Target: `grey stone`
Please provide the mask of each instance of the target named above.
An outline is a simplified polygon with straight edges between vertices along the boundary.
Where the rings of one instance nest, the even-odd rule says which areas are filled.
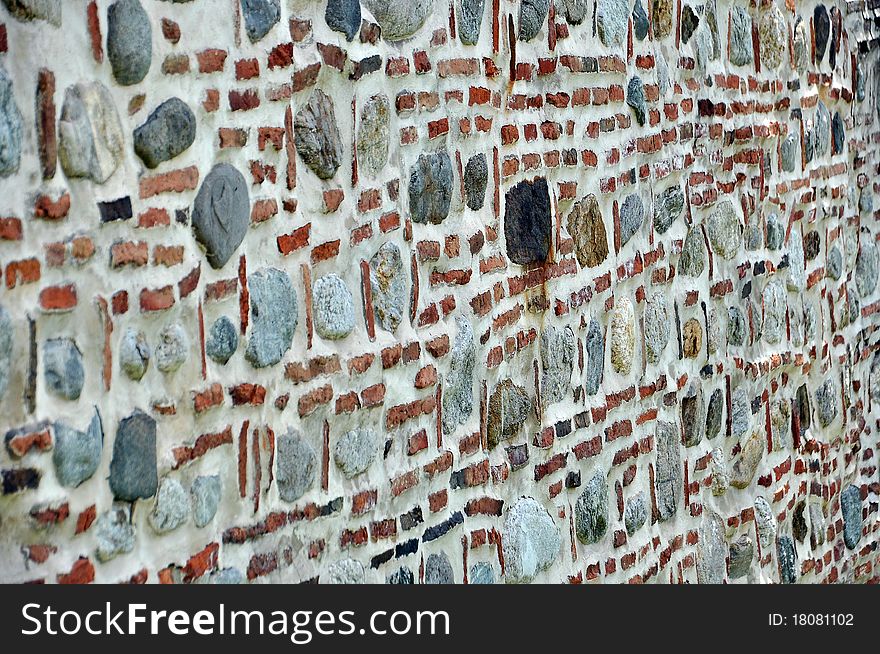
[[[724,533],[725,528],[724,521],[715,512],[707,511],[704,515],[699,531],[699,539],[697,545],[696,567],[698,583],[703,584],[719,584],[723,583],[726,571],[727,549]]]
[[[783,140],[781,148],[781,163],[783,171],[788,172],[794,172],[799,162],[799,139],[793,132]]]
[[[480,153],[471,157],[468,161],[465,168],[463,177],[466,196],[466,203],[469,208],[476,211],[483,208],[485,200],[485,194],[488,182],[488,169],[486,157],[484,153]]]
[[[457,17],[457,25],[459,38],[464,45],[476,45],[479,39],[480,30],[484,12],[485,0],[460,0]]]
[[[621,249],[637,233],[643,223],[645,210],[641,196],[636,193],[627,196],[620,207],[619,215],[620,225],[620,243]]]
[[[749,573],[754,556],[754,546],[750,537],[746,535],[742,535],[739,539],[731,543],[729,550],[729,575],[730,579],[736,579],[744,577]]]
[[[785,335],[786,327],[787,293],[782,283],[774,278],[766,284],[762,295],[763,305],[763,337],[768,344],[778,344]]]
[[[196,239],[205,248],[208,261],[213,268],[220,269],[227,263],[242,242],[247,231],[250,219],[250,202],[247,183],[241,173],[230,164],[221,163],[214,166],[204,180],[195,199],[192,212],[192,225]]]
[[[773,213],[768,218],[766,222],[766,247],[771,250],[777,250],[783,245],[785,230],[777,215]]]
[[[128,513],[124,507],[115,506],[97,519],[95,526],[95,539],[97,544],[96,555],[99,561],[106,562],[120,555],[129,553],[133,551],[135,542],[135,531],[129,520]]]
[[[654,227],[656,232],[663,235],[679,217],[682,213],[685,205],[685,199],[684,194],[680,186],[677,184],[668,188],[662,192],[655,198],[654,213]]]
[[[635,322],[633,304],[626,296],[617,301],[610,317],[610,358],[613,369],[620,374],[628,375],[632,366],[635,347]]]
[[[707,343],[707,350],[710,355],[717,353],[720,348],[722,336],[721,331],[721,326],[717,310],[713,307],[708,310],[707,317],[706,337]]]
[[[585,344],[587,359],[584,388],[587,395],[595,395],[603,381],[604,375],[604,338],[602,330],[599,324],[595,319],[591,319],[586,337]]]
[[[223,585],[237,585],[245,582],[245,578],[242,572],[235,568],[225,568],[212,572],[205,578],[207,583]]]
[[[537,574],[551,566],[558,556],[562,542],[558,526],[544,507],[531,497],[521,497],[509,509],[505,518],[502,536],[502,544],[505,562],[504,578],[507,583],[530,583]]]
[[[751,427],[752,421],[751,407],[747,392],[741,387],[737,387],[731,394],[730,420],[731,424],[731,436],[736,439],[739,439],[747,433]]]
[[[815,549],[825,543],[825,516],[818,500],[809,503],[810,533],[810,538],[811,548]]]
[[[276,268],[265,268],[248,276],[248,285],[250,300],[251,331],[244,357],[256,368],[263,368],[278,363],[291,346],[298,319],[298,306],[296,293],[288,274]]]
[[[841,492],[841,511],[844,522],[844,529],[843,534],[846,547],[851,550],[855,550],[862,535],[862,519],[863,521],[862,501],[860,491],[858,487],[854,485],[850,485]]]
[[[0,66],[0,177],[8,176],[16,172],[19,167],[21,156],[22,134],[22,116],[16,103],[13,91],[12,82],[5,70]]]
[[[699,26],[700,22],[700,18],[689,5],[684,5],[681,11],[680,28],[680,34],[682,43],[687,44]]]
[[[570,235],[574,239],[575,254],[581,267],[594,267],[600,265],[607,257],[609,251],[606,231],[604,223],[596,196],[591,194],[574,205],[567,219],[567,228]]]
[[[421,29],[434,8],[434,0],[411,0],[407,2],[400,2],[396,0],[363,0],[363,3],[373,15],[381,28],[381,35],[384,40],[394,42],[403,40],[412,36]]]
[[[122,159],[122,150],[124,142],[120,120],[111,95],[107,88],[98,81],[88,83],[80,83],[67,88],[58,127],[58,153],[62,167],[66,175],[71,178],[87,178],[101,185],[114,173]]]
[[[255,43],[264,37],[280,19],[280,0],[241,0],[241,6],[244,19],[246,33],[251,41]]]
[[[710,216],[707,222],[707,233],[714,252],[725,259],[733,259],[739,251],[742,244],[742,227],[733,204],[730,200],[724,200]]]
[[[633,110],[636,120],[640,126],[644,126],[646,118],[647,107],[644,84],[639,76],[633,76],[628,83],[626,101]]]
[[[763,232],[759,226],[754,224],[749,224],[745,226],[744,239],[744,244],[747,251],[754,251],[760,249],[763,244],[764,236]]]
[[[702,441],[705,431],[704,404],[702,392],[699,384],[692,383],[688,388],[680,403],[681,420],[683,435],[683,442],[686,447],[691,447],[697,445]]]
[[[522,265],[545,262],[549,255],[551,235],[551,208],[547,180],[542,177],[530,181],[524,180],[506,192],[505,200],[504,229],[507,253],[511,262]]]
[[[581,542],[587,544],[597,543],[606,533],[608,525],[608,490],[606,477],[602,470],[598,470],[585,485],[583,490],[579,496],[574,508],[575,528],[576,535]]]
[[[625,40],[628,27],[629,9],[627,0],[598,0],[596,7],[596,27],[601,43],[609,48],[623,45]]]
[[[121,339],[119,346],[119,360],[121,368],[129,378],[135,381],[142,379],[148,368],[151,355],[151,351],[147,342],[145,334],[141,331],[136,331],[132,328],[128,328]]]
[[[11,318],[8,312],[0,305],[0,401],[2,401],[9,384],[11,371],[13,362],[13,326]]]
[[[308,100],[297,112],[294,119],[294,142],[299,155],[307,165],[319,178],[324,180],[332,178],[341,164],[344,156],[342,141],[332,99],[320,89],[314,89],[310,95]]]
[[[831,28],[830,18],[827,10],[823,4],[817,4],[814,9],[814,15],[813,22],[815,34],[815,57],[817,64],[823,60],[828,42]]]
[[[795,548],[793,540],[787,536],[780,536],[777,540],[777,555],[779,566],[781,583],[786,584],[792,584],[796,582],[797,576],[796,565],[797,561]]]
[[[543,373],[541,379],[541,399],[544,407],[564,400],[569,392],[576,351],[576,341],[573,331],[568,327],[558,329],[552,325],[548,325],[542,332],[540,347]]]
[[[46,21],[57,27],[61,26],[62,19],[61,0],[2,0],[10,14],[19,20],[24,21],[41,20]]]
[[[877,285],[878,273],[880,269],[880,258],[874,237],[870,232],[865,232],[860,239],[860,245],[855,267],[855,281],[860,297],[866,299],[872,295]]]
[[[195,479],[191,487],[191,500],[193,520],[196,526],[200,528],[205,526],[213,520],[218,510],[222,494],[222,486],[219,474],[211,476],[200,476]]]
[[[707,409],[706,422],[706,436],[710,441],[719,435],[722,423],[724,407],[724,399],[722,389],[715,389],[710,398]]]
[[[834,280],[838,280],[843,272],[843,259],[839,248],[834,244],[828,252],[826,264],[826,276]],[[857,287],[858,285],[858,272],[856,275]],[[858,269],[858,259],[857,261],[857,271]]]
[[[776,520],[771,507],[764,497],[759,496],[755,500],[754,504],[756,527],[761,548],[762,551],[768,551],[775,539],[777,528]]]
[[[533,407],[532,401],[526,390],[516,385],[509,379],[505,379],[498,384],[489,398],[488,404],[487,427],[487,442],[490,450],[497,446],[501,441],[509,439],[516,435],[527,419]]]
[[[842,117],[839,111],[836,111],[833,117],[831,126],[832,130],[832,140],[833,154],[836,155],[843,154],[846,146],[846,138],[844,122]]]
[[[357,428],[346,433],[338,439],[334,452],[334,460],[336,464],[347,478],[352,478],[367,471],[378,453],[380,442],[376,435],[372,430],[365,428]]]
[[[803,140],[803,159],[806,164],[810,163],[813,158],[817,143],[817,135],[811,123],[808,123],[808,127],[805,130]]]
[[[811,39],[808,25],[799,15],[795,21],[795,25],[792,38],[792,51],[794,67],[797,72],[801,73],[805,71],[809,65],[810,51],[809,44]]]
[[[740,6],[734,6],[731,12],[730,19],[730,63],[739,66],[745,66],[751,64],[753,60],[752,21],[750,16],[746,9]]]
[[[492,565],[486,562],[479,562],[471,566],[468,580],[470,585],[492,585],[496,583],[496,577]]]
[[[93,417],[85,431],[80,431],[60,422],[55,422],[53,426],[54,438],[53,462],[55,467],[57,479],[61,485],[70,488],[75,488],[93,476],[100,463],[103,447],[103,432],[101,420],[96,408]]]
[[[522,0],[520,5],[519,20],[519,35],[518,37],[520,41],[529,41],[536,37],[540,31],[547,17],[551,0]]]
[[[649,299],[645,306],[644,319],[644,335],[646,355],[649,363],[656,364],[669,341],[670,333],[670,316],[669,305],[665,294],[658,290]]]
[[[452,164],[448,151],[443,150],[435,153],[422,153],[410,170],[409,189],[409,210],[413,221],[422,224],[426,223],[439,224],[448,217],[453,189],[453,177]]]
[[[154,419],[141,411],[135,411],[133,414],[121,420],[118,426],[113,447],[113,454],[110,466],[109,484],[115,498],[119,500],[128,501],[152,497],[156,492],[158,485],[156,438],[157,425]]]
[[[758,23],[758,32],[760,40],[760,57],[762,69],[773,70],[777,69],[783,61],[788,45],[788,31],[784,17],[780,9],[775,3],[771,3],[763,12]]]
[[[237,330],[230,318],[226,316],[222,316],[214,322],[209,332],[205,347],[206,354],[214,361],[221,364],[226,364],[237,349],[239,340]]]
[[[728,308],[728,322],[727,337],[729,345],[738,346],[742,346],[745,340],[747,326],[744,315],[738,307],[733,306]]]
[[[821,99],[818,103],[815,121],[815,151],[817,155],[822,156],[827,155],[831,142],[831,117],[829,111]]]
[[[311,489],[314,481],[318,464],[317,457],[311,445],[304,440],[300,434],[291,428],[287,433],[279,437],[276,450],[277,455],[275,464],[276,468],[275,477],[278,484],[279,494],[282,500],[288,502],[294,502]]]
[[[383,94],[378,94],[369,98],[362,106],[357,134],[357,145],[358,167],[371,175],[377,175],[384,169],[388,161],[389,147],[389,115],[390,106],[388,98]]]
[[[714,496],[721,496],[729,490],[730,484],[730,477],[724,447],[716,447],[711,452],[710,472],[712,479],[711,489]]]
[[[414,576],[411,570],[404,566],[403,566],[387,577],[387,584],[398,585],[414,585]]]
[[[827,427],[834,421],[837,416],[837,405],[839,398],[833,378],[828,377],[816,390],[815,393],[817,418],[822,427]]]
[[[190,501],[187,493],[178,480],[166,476],[160,484],[153,509],[148,518],[149,523],[156,533],[163,534],[173,531],[182,525],[188,520],[190,511]]]
[[[443,386],[442,405],[442,426],[444,434],[452,434],[459,425],[465,423],[472,413],[473,405],[473,371],[476,361],[476,349],[472,327],[464,317],[458,316],[456,320],[457,332],[450,356],[451,361],[449,370],[442,381]]]
[[[325,12],[325,21],[330,28],[345,35],[346,40],[351,41],[358,32],[361,25],[361,9],[359,0],[328,0]]]
[[[371,291],[374,315],[380,326],[387,331],[394,333],[403,318],[406,304],[406,281],[400,249],[393,242],[386,242],[370,260],[370,277]]]
[[[860,214],[861,213],[866,213],[870,214],[874,212],[873,194],[870,188],[864,188],[860,193],[858,204]]]
[[[112,69],[114,77],[119,84],[126,86],[136,84],[142,81],[149,71],[152,57],[152,32],[150,19],[139,0],[118,0],[107,9],[107,53]]]
[[[77,400],[80,396],[84,382],[83,357],[74,340],[69,338],[55,338],[44,341],[43,350],[43,362],[44,376],[47,389],[53,394],[63,399],[70,400]]]
[[[440,553],[433,553],[428,556],[425,562],[424,584],[454,584],[455,582],[453,569],[448,557],[444,551]]]
[[[737,489],[745,489],[749,487],[762,460],[766,448],[764,439],[755,431],[749,438],[742,447],[738,457],[734,463],[732,468],[730,484]]]
[[[669,520],[676,513],[682,493],[682,469],[679,443],[680,439],[676,424],[658,420],[656,428],[657,457],[656,470],[656,482],[657,504],[660,521]]]
[[[363,565],[358,561],[349,558],[337,561],[328,566],[326,575],[323,579],[324,583],[331,584],[342,584],[346,585],[361,584],[365,584],[365,571]]]
[[[149,117],[146,122],[134,131],[134,150],[148,168],[155,168],[160,164],[177,156],[186,150],[193,144],[196,134],[196,118],[189,106],[178,98],[174,97],[161,104]]]
[[[770,402],[770,420],[772,441],[773,449],[779,451],[788,451],[793,445],[791,435],[791,405],[789,399],[776,397]]]
[[[805,259],[804,255],[803,240],[799,229],[792,229],[789,237],[789,241],[787,251],[789,266],[788,265],[789,274],[787,280],[787,290],[799,292],[804,290],[806,285]]]
[[[590,4],[589,0],[558,0],[556,10],[562,14],[567,22],[572,25],[578,25],[582,23],[586,17],[588,9]]]
[[[667,37],[672,33],[673,25],[675,4],[674,0],[653,0],[652,11],[653,34],[654,38],[659,40]]]
[[[681,274],[686,276],[697,277],[701,275],[706,265],[707,258],[704,238],[700,227],[695,225],[690,228],[684,241],[682,248],[682,252],[678,262],[679,266],[678,270]]]
[[[336,340],[344,338],[350,334],[354,328],[355,324],[353,296],[341,278],[333,272],[316,280],[312,287],[312,305],[315,330],[323,339]]]
[[[172,323],[163,328],[158,337],[158,343],[155,349],[156,366],[163,373],[172,373],[179,369],[187,359],[190,346],[189,338],[185,329],[180,323]]]
[[[630,498],[626,503],[624,513],[624,522],[627,533],[630,537],[647,522],[648,514],[648,502],[645,493],[642,491]]]

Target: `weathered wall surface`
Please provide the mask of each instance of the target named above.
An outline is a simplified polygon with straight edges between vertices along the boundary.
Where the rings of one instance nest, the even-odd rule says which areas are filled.
[[[0,581],[88,582],[300,581],[437,582],[863,582],[878,580],[878,250],[878,79],[865,2],[614,0],[279,0],[3,0],[0,16],[0,565]]]

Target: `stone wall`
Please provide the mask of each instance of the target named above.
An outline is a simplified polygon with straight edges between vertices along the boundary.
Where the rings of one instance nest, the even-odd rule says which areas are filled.
[[[878,75],[873,2],[706,0],[3,0],[0,10],[0,449],[0,580],[18,582],[646,582],[877,582],[878,578],[878,315]]]

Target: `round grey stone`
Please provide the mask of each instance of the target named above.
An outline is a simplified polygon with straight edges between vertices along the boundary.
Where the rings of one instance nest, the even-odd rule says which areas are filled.
[[[84,383],[84,371],[82,354],[73,339],[67,338],[48,339],[43,346],[43,362],[44,376],[47,388],[51,393],[63,399],[70,400],[77,400],[80,396]]]
[[[777,530],[776,520],[772,509],[764,497],[759,496],[755,500],[754,504],[756,527],[762,552],[763,551],[768,551],[772,544],[775,538]]]
[[[573,332],[570,327],[559,329],[549,324],[542,332],[540,347],[543,372],[541,380],[541,395],[542,403],[546,406],[564,400],[570,389],[570,385],[576,351],[576,340]]]
[[[160,484],[153,509],[148,518],[149,523],[156,533],[163,534],[173,531],[185,523],[189,519],[190,505],[189,497],[182,485],[176,479],[165,477]]]
[[[608,525],[608,494],[607,481],[605,475],[602,471],[597,471],[594,475],[585,485],[574,507],[575,527],[576,535],[581,542],[587,544],[597,543],[606,533]]]
[[[381,327],[389,332],[394,333],[404,316],[407,301],[406,292],[406,274],[403,267],[403,261],[398,246],[389,241],[382,245],[370,261],[370,276],[371,292],[374,316]]]
[[[662,192],[655,198],[654,213],[654,228],[660,234],[664,234],[679,217],[682,213],[685,205],[685,197],[680,185],[677,184],[668,188]]]
[[[567,219],[567,228],[570,235],[574,239],[575,254],[581,267],[587,268],[597,266],[604,262],[608,255],[608,241],[605,226],[596,196],[591,194],[574,205]]]
[[[620,207],[619,217],[620,223],[620,244],[621,248],[637,233],[643,223],[645,210],[641,195],[634,193],[627,196]]]
[[[547,179],[540,177],[533,180],[524,180],[506,192],[505,197],[504,232],[508,257],[514,263],[521,265],[545,262],[549,255],[552,225],[550,200]]]
[[[829,249],[826,264],[826,276],[831,279],[838,280],[843,272],[843,259],[840,250],[836,244]]]
[[[363,0],[363,4],[371,12],[381,28],[381,35],[384,40],[394,42],[406,39],[413,35],[421,29],[434,8],[434,0],[411,0],[407,2],[400,2],[396,0]]]
[[[142,379],[148,368],[151,352],[144,333],[129,327],[121,338],[119,348],[119,355],[120,367],[129,378],[135,381]]]
[[[95,537],[97,545],[96,554],[99,561],[104,562],[108,561],[119,555],[133,552],[135,541],[135,531],[129,520],[128,513],[124,507],[115,507],[103,514],[97,519],[95,526]]]
[[[312,288],[312,304],[315,330],[323,338],[330,340],[336,340],[344,338],[351,333],[355,325],[353,298],[351,293],[341,278],[335,272],[316,279]]]
[[[136,412],[120,421],[114,442],[109,481],[111,491],[116,499],[126,501],[152,497],[156,492],[158,484],[156,444],[156,434],[157,426],[154,419],[141,411]]]
[[[865,299],[872,295],[877,285],[878,271],[880,271],[880,256],[873,236],[870,232],[866,232],[860,240],[860,245],[859,252],[856,259],[855,274],[856,285],[860,296]]]
[[[345,35],[347,41],[351,41],[360,29],[361,23],[361,9],[359,0],[328,0],[325,12],[325,21],[330,28]]]
[[[304,440],[299,433],[291,428],[287,433],[279,437],[276,452],[276,478],[281,499],[287,502],[294,502],[310,490],[313,484],[318,464],[315,452],[311,445]]]
[[[479,562],[471,566],[468,580],[471,585],[492,585],[496,583],[496,579],[495,572],[491,564],[484,562]]]
[[[731,543],[729,550],[730,563],[729,566],[729,576],[732,580],[744,577],[749,573],[754,556],[754,546],[751,539],[746,535],[742,535],[739,539]]]
[[[471,157],[467,163],[464,172],[464,184],[466,196],[466,205],[472,210],[476,211],[483,208],[485,200],[485,196],[488,180],[488,169],[486,157],[484,153],[480,153]]]
[[[200,528],[211,522],[217,513],[222,495],[222,486],[219,474],[212,476],[200,476],[195,479],[190,490],[193,519],[196,526]]]
[[[107,9],[107,53],[112,69],[114,77],[119,84],[126,86],[136,84],[142,81],[149,71],[152,57],[152,32],[150,19],[139,0],[118,0]]]
[[[530,583],[538,573],[550,567],[558,556],[562,542],[559,529],[546,509],[534,499],[530,497],[521,497],[508,510],[503,527],[502,540],[505,562],[504,578],[507,583]]]
[[[444,150],[434,153],[422,153],[410,170],[409,187],[409,211],[413,221],[422,224],[426,223],[439,224],[448,216],[452,197],[453,181],[452,163],[448,151]]]
[[[585,345],[587,359],[584,388],[587,395],[595,395],[598,391],[603,381],[604,375],[604,338],[602,330],[599,324],[595,319],[591,319],[588,329]]]
[[[701,229],[695,225],[690,228],[682,246],[682,251],[679,261],[679,272],[683,275],[693,277],[697,277],[701,275],[705,267],[707,259],[705,243]]]
[[[344,585],[365,584],[365,571],[363,565],[358,561],[349,558],[338,561],[328,566],[327,573],[323,580],[327,584],[339,584]]]
[[[851,550],[855,549],[862,535],[862,524],[863,516],[861,495],[858,487],[854,485],[850,485],[841,492],[841,511],[844,522],[844,541],[847,548]]]
[[[629,14],[628,0],[598,0],[596,7],[596,27],[601,43],[607,47],[615,47],[623,45],[627,33]]]
[[[226,364],[237,349],[239,340],[237,330],[231,319],[226,316],[222,316],[214,322],[209,332],[205,347],[206,353],[211,359],[220,364]]]
[[[384,169],[388,161],[389,145],[389,112],[390,106],[388,98],[382,94],[378,94],[369,98],[364,104],[361,111],[357,135],[357,152],[359,168],[372,175],[377,175]]]
[[[659,518],[664,521],[670,519],[676,512],[682,492],[682,480],[680,446],[680,438],[676,424],[664,421],[658,421],[655,432],[657,447],[656,480],[655,480]]]
[[[727,549],[724,533],[724,523],[720,516],[708,510],[704,515],[699,531],[699,539],[697,545],[697,552],[696,563],[698,584],[719,584],[723,583],[726,571]]]
[[[709,239],[715,253],[726,259],[733,259],[737,254],[742,244],[742,227],[733,204],[730,200],[724,200],[719,205],[717,210],[711,214],[707,222],[707,231]]]
[[[334,459],[336,464],[347,478],[352,478],[367,471],[375,458],[379,448],[379,440],[372,430],[365,428],[356,428],[340,437],[334,450]]]
[[[633,111],[637,122],[640,126],[644,126],[647,112],[647,107],[644,84],[640,77],[634,76],[629,81],[627,89],[626,101]]]
[[[8,387],[12,365],[13,345],[13,327],[11,318],[8,312],[0,305],[0,400],[2,400]]]
[[[256,368],[263,368],[278,363],[291,346],[298,319],[297,311],[298,307],[296,292],[287,273],[275,268],[265,268],[248,276],[248,284],[250,299],[251,332],[244,357]]]
[[[280,19],[280,0],[241,0],[242,13],[244,18],[246,32],[250,40],[255,43],[264,37]]]
[[[719,435],[722,423],[724,404],[723,394],[721,389],[715,389],[710,398],[707,409],[706,422],[706,437],[711,440]]]
[[[657,290],[646,303],[644,317],[644,335],[646,350],[646,355],[649,362],[656,365],[669,340],[670,334],[670,314],[668,302],[664,293]]]
[[[550,0],[522,0],[520,5],[519,22],[519,41],[529,41],[536,37],[540,31],[546,19],[549,10]]]
[[[624,513],[624,522],[627,533],[630,537],[647,522],[648,514],[648,502],[645,493],[641,491],[626,502]]]
[[[480,30],[484,12],[485,0],[460,0],[457,17],[458,34],[462,44],[469,45],[476,45],[479,39]]]
[[[753,60],[752,21],[748,12],[744,7],[734,6],[730,15],[730,63],[739,66],[745,66],[751,64]]]
[[[472,413],[473,403],[473,372],[476,361],[476,349],[472,328],[469,322],[459,315],[456,319],[457,332],[450,356],[450,369],[443,379],[442,412],[442,426],[444,434],[450,434],[454,432],[458,425],[465,423]]]
[[[816,407],[818,420],[822,427],[828,427],[835,419],[837,415],[837,405],[839,398],[837,394],[836,386],[832,378],[828,378],[815,390]]]
[[[533,407],[532,401],[526,390],[516,385],[509,378],[500,382],[489,397],[487,415],[487,442],[490,450],[497,446],[501,441],[509,439],[516,435],[527,419]]]
[[[454,584],[455,582],[453,569],[448,557],[444,551],[440,553],[433,553],[428,556],[425,563],[425,567],[424,584]]]
[[[241,173],[230,164],[222,163],[214,166],[203,182],[194,202],[192,214],[192,224],[195,237],[205,249],[209,264],[216,269],[222,268],[232,256],[243,240],[248,228],[250,217],[250,202],[247,183]]]
[[[189,338],[185,329],[180,323],[172,323],[163,328],[158,337],[158,343],[155,349],[156,366],[162,373],[172,373],[179,369],[187,359],[190,346]]]
[[[160,164],[177,156],[186,150],[193,144],[196,134],[196,117],[186,103],[175,97],[166,101],[156,108],[144,123],[134,131],[134,150],[148,168],[155,168]]]
[[[319,178],[324,180],[332,178],[341,164],[344,156],[343,147],[332,99],[320,89],[314,89],[307,102],[297,112],[294,119],[294,142],[299,155],[307,165]]]
[[[96,409],[94,415],[86,431],[80,431],[60,422],[55,422],[53,426],[55,443],[54,442],[53,458],[57,479],[61,485],[70,488],[75,488],[93,476],[100,463],[103,447],[103,432],[101,420]]]
[[[58,126],[58,155],[65,174],[71,178],[87,178],[102,185],[114,173],[122,159],[124,140],[121,124],[113,99],[108,89],[98,81],[88,83],[80,83],[67,88]]]
[[[12,82],[5,70],[0,66],[0,176],[6,177],[18,171],[21,157],[22,132],[22,117],[14,96]]]

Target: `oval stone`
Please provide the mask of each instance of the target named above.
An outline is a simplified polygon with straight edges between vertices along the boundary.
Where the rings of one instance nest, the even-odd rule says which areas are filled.
[[[334,452],[334,461],[345,476],[350,479],[367,471],[375,458],[379,447],[379,440],[372,430],[364,428],[359,428],[348,432],[338,439]]]
[[[0,66],[0,176],[5,177],[18,171],[21,157],[22,133],[22,117],[14,96],[12,82],[5,70]]]
[[[559,529],[546,509],[531,497],[521,497],[510,507],[505,518],[502,535],[502,544],[505,561],[504,579],[508,583],[530,583],[538,573],[550,567],[558,556],[562,544]]]
[[[256,368],[263,368],[278,363],[291,346],[295,329],[298,321],[296,292],[287,273],[275,268],[267,268],[258,271],[247,277],[250,300],[251,331],[244,357]]]
[[[294,429],[290,429],[287,433],[279,437],[276,450],[275,475],[278,486],[280,498],[286,502],[293,502],[300,498],[312,487],[315,477],[317,466],[317,457],[313,448]]]
[[[608,255],[608,241],[604,223],[596,196],[591,194],[574,205],[567,219],[567,227],[569,234],[574,241],[575,255],[581,267],[587,268],[597,266],[604,262]]]
[[[136,84],[142,81],[149,71],[152,57],[152,32],[150,19],[139,0],[118,0],[107,9],[107,53],[112,69],[114,77],[119,84],[126,86]]]
[[[452,197],[453,181],[452,163],[449,154],[446,150],[434,153],[422,153],[410,170],[409,187],[409,209],[413,222],[439,224],[448,216]]]
[[[380,26],[382,38],[387,41],[399,41],[409,38],[421,29],[434,8],[434,0],[410,0],[404,3],[397,0],[362,0],[363,4],[373,15]]]
[[[388,162],[389,142],[389,100],[384,94],[377,94],[368,99],[362,107],[357,135],[358,167],[371,175],[375,175],[381,172]]]
[[[248,228],[250,217],[250,202],[247,183],[239,171],[229,164],[222,163],[214,166],[204,180],[193,205],[192,222],[195,237],[205,249],[209,264],[216,269],[222,268],[230,259],[243,240]]]
[[[338,275],[331,273],[318,279],[313,283],[312,292],[312,306],[314,317],[315,330],[323,339],[336,340],[344,338],[352,332],[355,324],[353,298],[351,293],[343,281]]]
[[[469,322],[461,316],[457,316],[456,321],[457,332],[453,345],[450,357],[450,367],[448,372],[442,380],[443,387],[442,406],[442,428],[444,434],[452,434],[459,424],[464,424],[472,413],[473,403],[473,372],[476,361],[476,349],[472,328]]]
[[[87,178],[102,185],[114,173],[122,159],[122,151],[124,140],[120,120],[112,97],[108,89],[98,81],[88,83],[80,83],[67,88],[58,127],[58,155],[65,174],[72,178]]]
[[[193,144],[196,134],[196,118],[186,103],[175,97],[164,102],[150,115],[146,122],[134,131],[134,150],[148,168],[152,168],[179,155]]]
[[[634,311],[632,303],[628,298],[622,297],[616,303],[610,317],[611,365],[618,374],[629,375],[632,365],[634,350]]]
[[[331,179],[341,164],[343,157],[343,147],[332,99],[320,89],[314,89],[306,104],[297,111],[294,120],[294,139],[297,152],[309,168],[321,179]]]
[[[83,357],[74,340],[69,338],[56,338],[45,341],[43,348],[43,366],[45,382],[48,390],[57,397],[68,400],[77,400],[80,396],[84,383],[84,376]]]

